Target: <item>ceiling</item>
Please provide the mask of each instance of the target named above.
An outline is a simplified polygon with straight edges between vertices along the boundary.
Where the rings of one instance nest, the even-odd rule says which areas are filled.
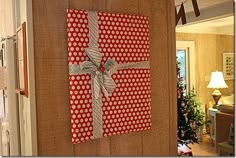
[[[202,9],[216,5],[217,5],[228,2],[233,2],[233,0],[197,0],[198,6],[200,10]],[[184,2],[184,7],[186,12],[189,12],[193,10],[192,3],[192,1],[191,0],[187,0],[185,4]],[[175,5],[178,5],[185,1],[186,0],[175,0]]]
[[[234,16],[229,16],[227,17],[221,18],[213,20],[211,20],[203,22],[192,24],[184,26],[185,25],[177,27],[176,28],[176,32],[193,33],[201,33],[216,34],[233,35],[234,35]]]
[[[234,35],[234,22],[233,5],[233,0],[197,0],[199,9],[201,15],[198,17],[206,17],[205,19],[203,18],[202,19],[198,21],[196,17],[192,17],[196,14],[193,14],[193,8],[191,0],[187,0],[184,4],[184,8],[186,13],[187,20],[187,24],[183,25],[179,23],[176,28],[176,32],[195,33],[202,33],[217,34]],[[231,15],[225,12],[225,15],[222,11],[222,15],[216,13],[218,12],[218,13],[223,10],[229,10],[231,9],[232,11]],[[188,14],[192,16],[191,17],[195,18],[196,20],[188,23]],[[176,5],[180,4],[186,0],[175,0]]]

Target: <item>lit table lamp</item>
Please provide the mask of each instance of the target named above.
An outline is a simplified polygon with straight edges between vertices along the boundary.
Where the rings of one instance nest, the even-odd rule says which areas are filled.
[[[215,90],[213,91],[212,95],[215,102],[214,106],[213,107],[213,108],[217,108],[218,106],[218,102],[221,96],[221,93],[219,89],[224,88],[228,88],[227,84],[225,82],[223,75],[223,73],[221,72],[215,71],[217,72],[212,72],[211,74],[211,78],[209,83],[207,87],[207,88],[211,88]]]

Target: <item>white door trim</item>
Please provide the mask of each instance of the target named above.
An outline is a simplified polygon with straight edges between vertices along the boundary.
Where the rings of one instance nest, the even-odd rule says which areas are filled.
[[[189,79],[190,91],[192,88],[196,88],[195,75],[195,70],[196,72],[195,65],[195,42],[193,41],[176,41],[176,49],[182,48],[185,49],[189,50],[189,73],[190,71],[191,75],[189,75]]]
[[[15,78],[16,71],[15,64],[15,59],[14,42],[12,38],[8,38],[10,39],[6,39],[1,43],[4,43],[5,48],[6,62],[6,75],[7,97],[7,101],[8,107],[7,105],[8,111],[9,126],[10,142],[10,156],[16,156],[20,155],[20,147],[19,128],[18,111],[18,107],[16,95],[15,90],[16,85]]]

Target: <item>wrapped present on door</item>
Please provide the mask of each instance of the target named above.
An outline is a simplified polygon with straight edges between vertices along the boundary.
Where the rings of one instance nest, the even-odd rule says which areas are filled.
[[[132,132],[146,130],[151,128],[151,107],[150,103],[151,99],[150,81],[149,44],[149,18],[145,16],[120,14],[79,10],[67,9],[67,21],[69,64],[69,79],[72,139],[72,143],[78,143],[93,139]]]

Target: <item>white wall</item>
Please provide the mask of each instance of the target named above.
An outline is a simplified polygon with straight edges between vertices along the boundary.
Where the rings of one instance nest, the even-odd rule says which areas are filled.
[[[15,61],[14,56],[13,41],[14,40],[11,39],[3,41],[6,49],[5,59],[6,65],[6,77],[7,83],[6,81],[7,88],[6,92],[7,96],[6,106],[7,108],[8,114],[5,119],[9,124],[9,128],[10,144],[10,155],[15,156],[20,154],[19,140],[18,111],[18,106],[16,101],[15,86],[15,79],[14,81],[15,76],[14,61]],[[0,0],[0,35],[1,38],[4,38],[15,35],[15,13],[14,0]],[[7,139],[4,136],[3,137],[3,139]],[[3,134],[5,133],[0,133]]]
[[[3,37],[10,36],[14,35],[15,30],[14,15],[14,10],[12,6],[14,6],[13,3],[14,5],[14,0],[0,0],[0,23],[1,21],[0,30],[0,37]]]
[[[21,151],[21,155],[24,156],[36,156],[37,154],[37,145],[36,112],[35,94],[35,90],[34,59],[33,39],[32,12],[32,0],[15,0],[16,4],[16,23],[18,28],[23,22],[26,22],[27,51],[27,55],[28,61],[27,59],[28,71],[28,79],[29,97],[27,98],[24,96],[19,96],[20,118]]]

